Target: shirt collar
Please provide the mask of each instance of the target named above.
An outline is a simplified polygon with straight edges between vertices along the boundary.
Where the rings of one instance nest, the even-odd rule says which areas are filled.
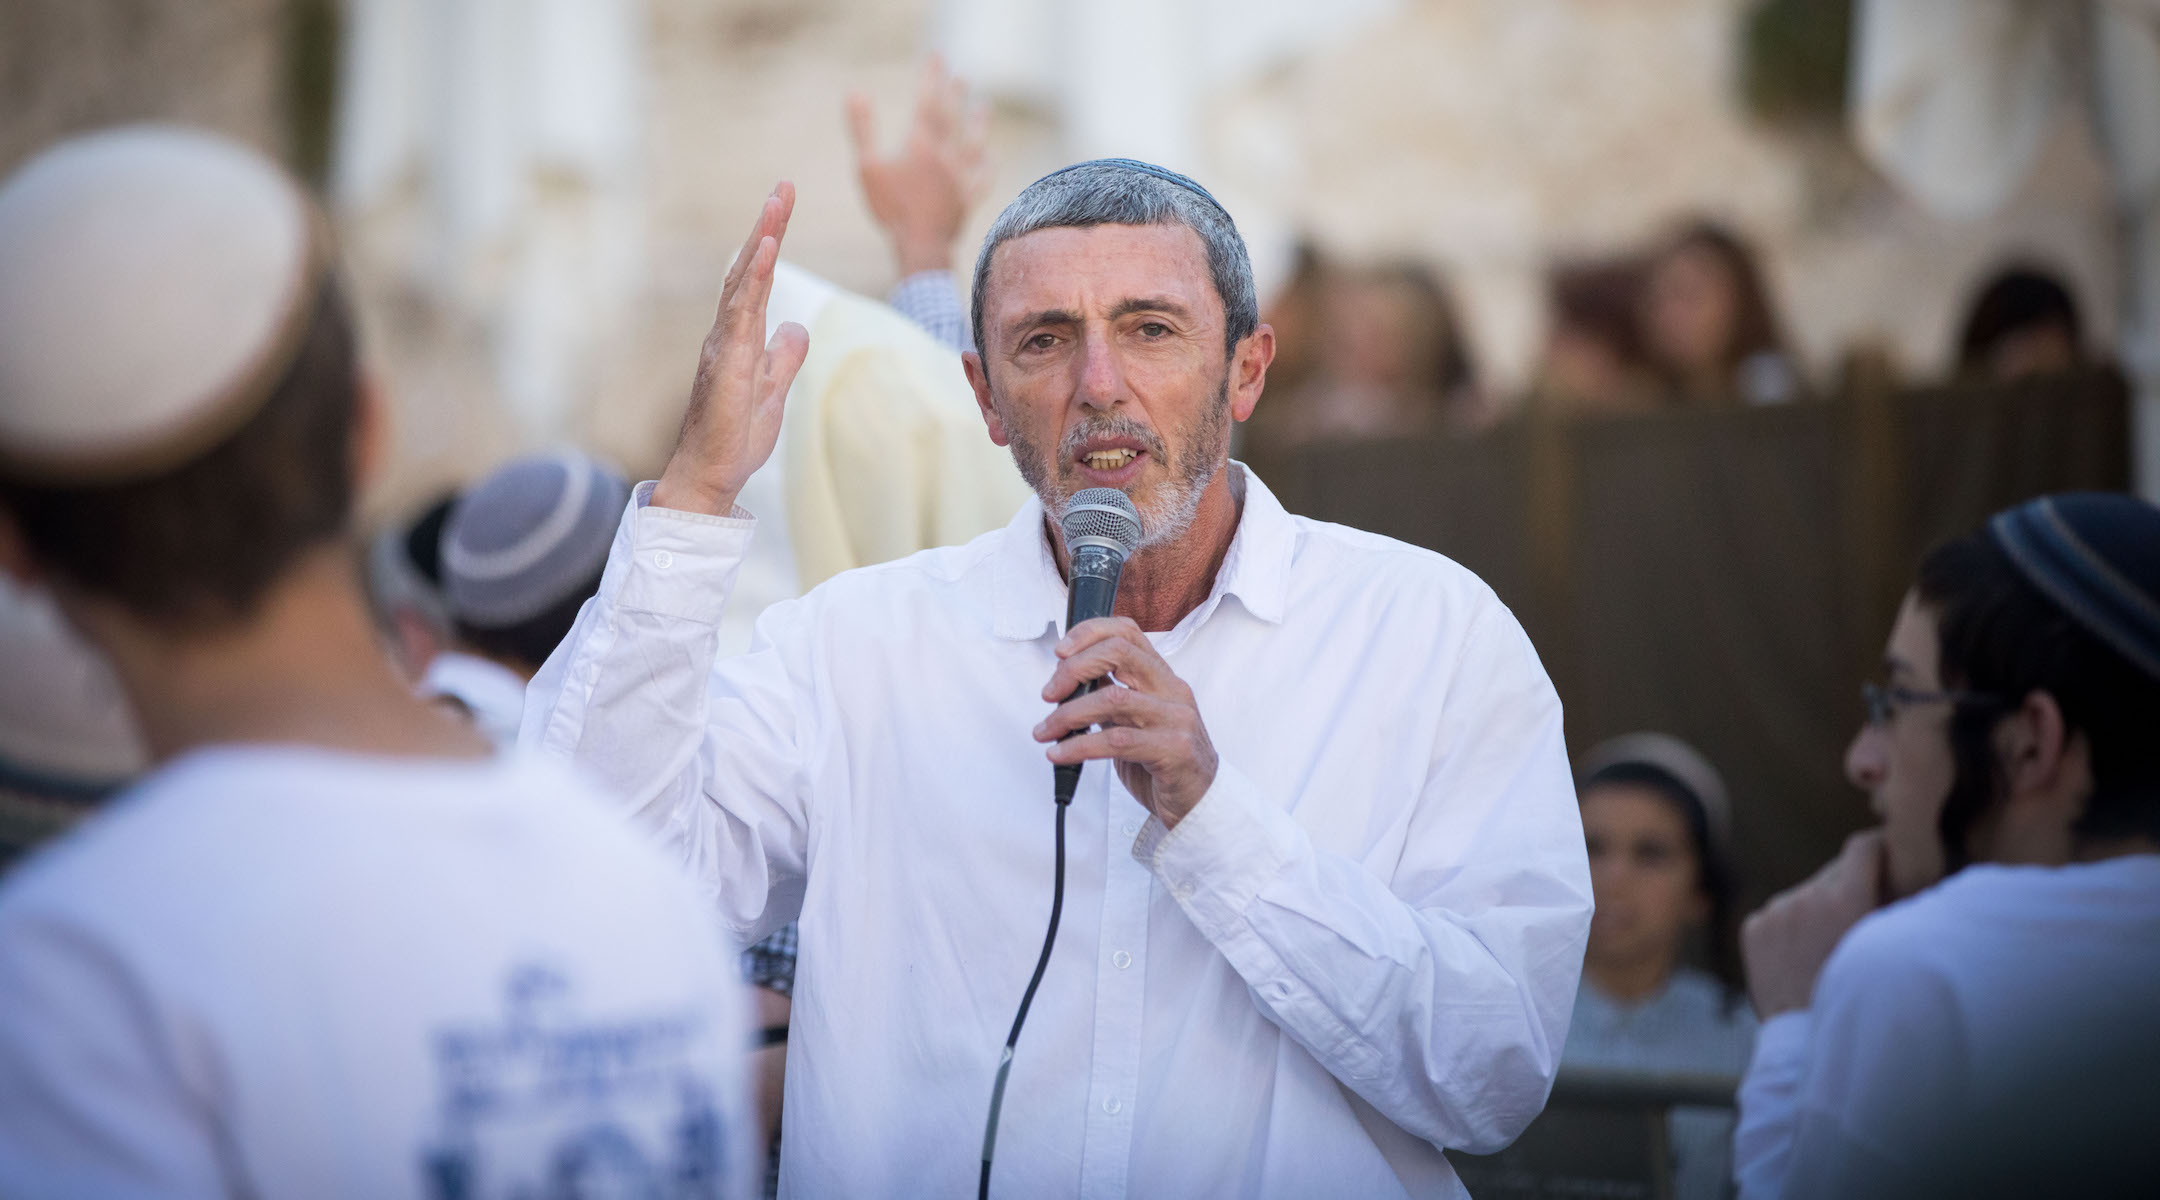
[[[1285,614],[1296,528],[1287,511],[1249,468],[1233,460],[1229,467],[1242,473],[1246,491],[1239,524],[1209,596],[1192,616],[1203,619],[1226,597],[1234,595],[1252,616],[1279,625]],[[995,634],[1004,639],[1031,641],[1062,628],[1067,591],[1051,552],[1041,501],[1031,496],[1004,530],[995,557]]]

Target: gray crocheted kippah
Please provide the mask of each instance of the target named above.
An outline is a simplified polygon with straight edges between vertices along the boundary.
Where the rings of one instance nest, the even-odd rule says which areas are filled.
[[[585,455],[568,452],[516,460],[498,470],[465,493],[450,516],[443,543],[444,595],[452,617],[478,628],[505,628],[531,619],[569,599],[603,567],[630,491],[622,477]]]

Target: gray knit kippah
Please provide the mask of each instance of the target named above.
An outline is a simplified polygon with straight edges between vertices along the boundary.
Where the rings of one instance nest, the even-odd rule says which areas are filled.
[[[566,452],[512,461],[473,487],[460,499],[449,520],[443,543],[444,594],[452,617],[478,628],[505,628],[531,619],[569,599],[603,567],[630,491],[622,477],[582,453]]]

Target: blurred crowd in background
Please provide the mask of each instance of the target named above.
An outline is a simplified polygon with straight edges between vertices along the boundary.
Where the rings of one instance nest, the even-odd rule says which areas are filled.
[[[472,719],[498,745],[515,743],[524,690],[597,586],[630,484],[656,467],[679,411],[741,199],[785,174],[805,195],[789,258],[846,288],[887,298],[936,345],[964,346],[963,314],[975,236],[998,201],[1045,167],[1103,149],[1163,160],[1215,185],[1252,240],[1280,350],[1237,455],[1260,466],[1356,445],[1475,443],[1519,427],[1845,402],[1863,387],[2036,394],[2066,380],[2105,379],[2122,414],[2137,414],[2155,342],[2150,165],[2134,151],[2160,115],[2108,110],[2103,86],[2046,92],[2038,115],[2009,121],[2023,157],[1987,210],[1929,204],[1923,164],[1894,135],[1868,140],[1871,88],[1916,54],[1924,30],[1868,22],[1869,5],[1788,1],[1104,5],[552,0],[529,7],[414,1],[215,0],[197,6],[31,4],[0,14],[0,171],[56,135],[117,117],[189,117],[275,151],[325,188],[396,418],[385,485],[367,503],[366,572],[385,643],[414,686]],[[1586,834],[1600,891],[1571,1062],[1736,1076],[1756,1031],[1742,998],[1734,940],[1739,899],[1792,881],[1782,865],[1744,861],[1751,831],[1780,828],[1727,789],[1721,753],[1666,734],[1577,745]],[[21,850],[73,820],[140,765],[108,681],[71,660],[12,725],[0,850]],[[1686,1197],[1729,1188],[1731,1117],[1684,1106],[1670,1134]],[[792,933],[752,952],[748,965],[784,1038]],[[2054,6],[2086,23],[2046,44],[2100,57],[2111,4]],[[42,612],[0,626],[26,663],[52,642],[54,623]],[[2040,9],[1965,44],[2013,56]],[[1180,89],[1130,85],[1206,43]],[[546,556],[500,571],[489,555],[547,532]],[[2091,482],[2128,489],[2129,431]],[[767,600],[818,581],[791,560]],[[768,1122],[776,1122],[779,1058],[768,1055]],[[1878,645],[1887,612],[1852,619]]]

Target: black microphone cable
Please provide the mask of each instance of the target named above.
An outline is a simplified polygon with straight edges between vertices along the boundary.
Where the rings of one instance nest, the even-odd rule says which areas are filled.
[[[983,1144],[978,1200],[987,1200],[998,1121],[1018,1038],[1032,1002],[1051,956],[1061,915],[1066,857],[1065,818],[1076,788],[1080,768],[1060,765],[1056,769],[1054,794],[1055,804],[1055,855],[1053,899],[1042,949],[1030,980],[1025,990],[1003,1049],[992,1095]]]

